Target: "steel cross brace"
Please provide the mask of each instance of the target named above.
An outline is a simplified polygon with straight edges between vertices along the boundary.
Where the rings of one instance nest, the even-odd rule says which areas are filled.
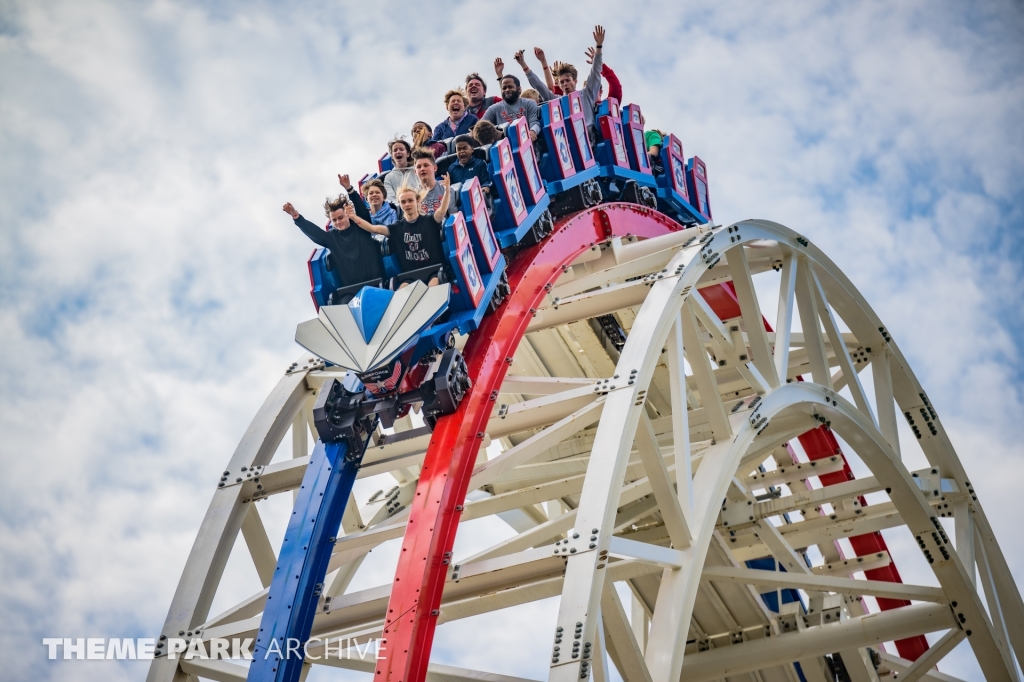
[[[348,457],[348,446],[345,440],[326,444],[318,440],[307,467],[294,506],[270,588],[253,652],[253,660],[246,678],[251,682],[298,682],[304,661],[303,647],[309,636],[336,535],[368,441],[364,441],[362,450],[353,457]]]
[[[843,470],[820,476],[822,486],[828,486],[848,481],[855,478],[835,437],[827,426],[821,426],[799,436],[798,439],[811,462],[835,456],[842,457],[844,465]],[[701,294],[721,320],[741,317],[740,307],[732,282],[701,289]],[[885,540],[879,532],[849,538],[856,555],[861,557],[874,555],[888,550]],[[927,639],[922,635],[896,641],[897,649],[902,657],[914,661],[928,650]],[[886,566],[869,570],[865,574],[867,579],[899,583],[903,582],[894,562]],[[877,601],[880,609],[884,611],[910,605],[911,601],[880,597]],[[764,319],[765,331],[772,331],[770,323]],[[867,504],[863,497],[859,500],[863,507]],[[798,377],[796,381],[802,381],[802,377]]]

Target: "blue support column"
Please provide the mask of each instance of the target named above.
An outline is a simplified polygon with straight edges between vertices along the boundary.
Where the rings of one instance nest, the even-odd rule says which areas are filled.
[[[299,678],[304,660],[302,647],[309,637],[336,535],[366,447],[365,440],[359,452],[347,457],[349,447],[345,440],[331,443],[317,442],[302,482],[284,540],[270,589],[253,652],[253,660],[248,675],[249,682],[296,682]]]

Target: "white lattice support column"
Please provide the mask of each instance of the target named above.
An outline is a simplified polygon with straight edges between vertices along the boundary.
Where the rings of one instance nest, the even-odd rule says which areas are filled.
[[[782,268],[775,329],[775,343],[773,349],[773,356],[776,374],[780,381],[784,383],[788,374],[788,370],[794,308],[796,304],[795,299],[795,290],[798,261],[797,257],[794,253],[790,252],[785,254]]]
[[[686,392],[687,388],[684,361],[684,347],[682,323],[682,311],[678,311],[666,344],[669,371],[672,430],[672,439],[677,477],[677,494],[680,506],[688,524],[692,509],[693,492],[691,450],[689,436],[689,412]],[[687,535],[693,534],[688,525]]]
[[[832,388],[832,381],[824,341],[821,331],[818,306],[813,292],[812,263],[803,255],[799,260],[795,281],[795,292],[804,339],[805,348],[809,358],[812,382]]]
[[[916,682],[922,678],[944,658],[961,641],[966,637],[966,632],[958,628],[953,628],[932,645],[927,652],[919,658],[908,668],[902,672],[899,677],[900,682]]]
[[[965,498],[954,503],[955,547],[973,584],[977,587],[977,570],[975,554],[976,543],[975,538],[975,529],[973,517],[973,508]]]
[[[687,517],[673,488],[669,472],[661,453],[653,427],[646,414],[641,414],[636,434],[636,445],[656,499],[673,547],[677,549],[688,547],[692,541],[692,535]],[[689,481],[680,484],[685,488]]]
[[[616,374],[607,385],[606,405],[596,436],[572,534],[566,541],[570,549],[566,569],[566,578],[557,622],[563,633],[574,635],[572,649],[559,656],[553,656],[549,680],[553,681],[576,682],[589,666],[586,661],[596,633],[596,621],[591,616],[597,612],[604,580],[603,573],[618,501],[618,490],[622,483],[637,427],[644,409],[641,391],[645,394],[669,330],[676,317],[661,315],[671,305],[673,314],[682,304],[680,293],[674,289],[679,279],[674,277],[653,284],[616,364]],[[668,270],[674,270],[696,256],[696,248],[688,248],[669,261]]]
[[[250,493],[244,483],[219,487],[215,492],[186,563],[161,633],[167,637],[180,637],[179,632],[188,632],[206,620],[230,553],[247,513],[247,505],[242,502]],[[306,372],[300,371],[282,377],[253,419],[225,468],[227,478],[238,478],[242,467],[263,466],[269,462],[310,393],[306,383]],[[179,669],[178,662],[159,655],[151,664],[146,682],[185,682],[186,674]]]
[[[692,307],[688,301],[682,308],[679,317],[686,357],[692,369],[703,409],[715,439],[721,441],[728,439],[732,434],[728,419],[709,358],[700,334]]]
[[[896,407],[894,398],[890,363],[891,355],[887,349],[881,349],[874,354],[871,361],[872,374],[875,396],[875,404],[879,428],[897,456],[901,453],[899,440]]]
[[[809,272],[809,283],[812,288],[816,303],[817,310],[833,351],[839,362],[840,368],[853,396],[858,409],[868,416],[877,424],[877,420],[871,407],[840,330],[839,325],[817,276],[812,267]]]
[[[773,359],[758,300],[743,246],[728,250],[728,265],[735,289],[754,365],[770,388],[778,388],[780,381]],[[742,347],[741,352],[745,355],[746,349]]]
[[[241,530],[263,587],[269,588],[277,562],[277,558],[255,504],[248,504],[246,513],[241,526]]]

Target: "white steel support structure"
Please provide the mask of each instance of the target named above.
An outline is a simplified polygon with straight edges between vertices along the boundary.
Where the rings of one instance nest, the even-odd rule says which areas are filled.
[[[560,600],[547,649],[522,653],[536,658],[537,677],[564,682],[608,678],[607,661],[629,682],[737,679],[788,682],[798,679],[795,662],[807,680],[832,680],[829,659],[838,651],[853,680],[948,679],[934,668],[958,642],[967,639],[987,680],[1018,680],[1018,662],[1024,659],[1024,604],[977,495],[930,401],[882,322],[834,263],[799,234],[769,221],[749,220],[725,227],[697,227],[650,239],[618,238],[595,245],[566,269],[527,328],[499,393],[472,477],[462,521],[494,516],[516,529],[514,535],[466,557],[453,556],[438,618],[443,623],[553,597]],[[161,636],[186,638],[249,637],[257,630],[277,556],[256,503],[299,487],[314,437],[309,409],[323,381],[339,374],[306,355],[287,372],[262,406],[223,472],[178,586]],[[379,494],[351,502],[342,523],[311,634],[320,638],[380,636],[393,576],[375,576],[378,588],[349,588],[368,551],[404,534],[408,505],[431,433],[407,424],[405,430],[374,438],[360,476],[391,477]],[[899,561],[899,555],[841,556],[833,543],[851,535],[901,527],[913,535],[939,587],[867,581],[860,572]],[[863,462],[871,476],[823,489],[817,477],[842,470],[843,460],[795,461],[787,443],[824,423],[842,440],[845,456]],[[264,589],[218,614],[209,611],[240,532]],[[244,661],[173,660],[158,654],[148,680],[245,679]],[[937,631],[944,634],[918,662],[904,661],[880,644]],[[504,674],[431,665],[428,680],[518,680]],[[739,315],[722,320],[702,293],[731,282]],[[865,612],[861,596],[910,599],[914,605],[883,612]],[[372,672],[372,663],[334,653],[310,663]],[[804,599],[771,611],[761,593],[797,589]],[[929,467],[911,472],[904,463],[911,448],[919,448]],[[755,570],[743,562],[769,556],[786,572]],[[292,456],[271,461],[291,428]],[[916,438],[900,440],[899,415],[905,416]],[[762,320],[768,301],[778,310],[769,333]],[[887,497],[864,508],[859,500],[868,493]],[[499,442],[504,452],[489,459],[485,449]]]

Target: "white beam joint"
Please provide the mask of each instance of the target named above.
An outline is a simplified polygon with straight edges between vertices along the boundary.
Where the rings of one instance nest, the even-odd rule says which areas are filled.
[[[609,543],[609,553],[620,558],[633,559],[646,563],[657,565],[671,569],[680,569],[683,564],[683,552],[673,549],[613,536]]]

